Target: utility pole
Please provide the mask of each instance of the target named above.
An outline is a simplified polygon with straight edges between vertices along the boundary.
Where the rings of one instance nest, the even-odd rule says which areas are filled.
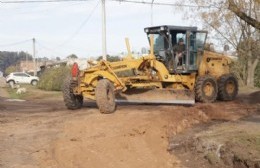
[[[106,11],[105,4],[105,0],[102,0],[102,48],[103,56],[103,60],[107,60],[107,52],[106,37]]]
[[[36,67],[37,69],[36,64],[35,50],[35,38],[32,39],[33,43],[33,57],[34,71],[34,76],[38,75],[37,74],[37,72]]]
[[[152,0],[151,7],[151,26],[153,26],[153,6],[154,0]]]
[[[26,51],[26,71],[28,71],[28,53]]]

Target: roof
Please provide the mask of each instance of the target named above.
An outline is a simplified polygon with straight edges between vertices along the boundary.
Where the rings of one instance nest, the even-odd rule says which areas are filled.
[[[197,31],[197,27],[191,27],[185,26],[181,26],[167,25],[162,25],[160,26],[147,27],[144,29],[161,29],[159,28],[164,27],[171,30],[179,30],[184,31],[188,30],[193,31]]]

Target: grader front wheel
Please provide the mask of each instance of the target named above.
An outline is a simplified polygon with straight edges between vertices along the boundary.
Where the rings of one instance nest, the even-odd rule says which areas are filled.
[[[99,109],[101,113],[107,114],[112,113],[116,110],[115,96],[114,89],[114,85],[109,80],[105,79],[100,79],[102,80],[99,80],[97,85],[96,88],[95,95],[96,93],[96,101]]]
[[[73,110],[80,109],[82,107],[83,103],[83,96],[81,95],[74,95],[73,92],[73,87],[74,87],[78,84],[70,79],[72,78],[70,77],[69,77],[64,81],[63,90],[63,96],[65,104],[68,109]]]
[[[205,103],[210,103],[215,101],[217,97],[218,91],[217,82],[215,78],[210,76],[201,76],[200,78],[199,76],[196,82],[195,91],[195,97],[196,101],[197,101]]]

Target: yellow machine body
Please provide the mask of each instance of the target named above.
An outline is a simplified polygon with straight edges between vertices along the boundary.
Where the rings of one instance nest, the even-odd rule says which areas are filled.
[[[98,64],[80,72],[79,81],[78,87],[74,88],[74,94],[81,94],[85,97],[90,99],[95,100],[95,90],[98,80],[103,78],[107,79],[113,83],[115,87],[116,91],[125,91],[130,88],[155,88],[162,89],[166,88],[168,89],[183,90],[187,89],[191,91],[193,90],[197,76],[210,75],[218,79],[221,75],[229,73],[229,65],[231,62],[230,58],[220,54],[207,51],[205,51],[201,57],[201,61],[197,61],[199,69],[198,73],[184,74],[170,74],[164,64],[156,59],[156,57],[152,54],[136,59],[131,56],[127,56],[121,61],[116,62],[112,62],[101,60]]]
[[[222,100],[232,100],[236,97],[238,90],[238,83],[236,78],[230,71],[229,65],[232,61],[230,58],[222,54],[203,50],[206,40],[207,32],[203,31],[198,31],[196,27],[168,26],[153,27],[145,28],[145,32],[147,33],[150,45],[150,50],[149,54],[136,58],[132,55],[128,38],[126,42],[128,53],[121,61],[113,62],[102,60],[96,63],[89,61],[90,67],[79,72],[77,64],[72,68],[72,78],[65,83],[63,91],[64,99],[66,106],[70,109],[77,109],[81,107],[83,103],[83,98],[87,98],[96,101],[99,108],[102,113],[110,113],[116,110],[116,103],[122,101],[122,102],[155,103],[180,104],[194,104],[195,100],[200,102],[209,103],[213,102],[217,99]],[[177,47],[181,45],[185,49],[181,51],[182,56],[180,58]]]

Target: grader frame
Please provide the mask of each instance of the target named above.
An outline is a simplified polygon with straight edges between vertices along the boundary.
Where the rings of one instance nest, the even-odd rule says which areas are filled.
[[[180,30],[185,36],[188,41],[192,32],[195,37],[198,29],[192,27],[160,26],[160,27],[145,28],[150,42],[150,54],[137,59],[135,59],[131,53],[130,47],[128,38],[126,39],[126,43],[128,54],[122,61],[112,62],[102,60],[89,68],[79,71],[77,63],[72,66],[72,75],[64,85],[64,99],[66,106],[70,109],[77,109],[81,107],[83,102],[83,97],[88,99],[95,100],[99,108],[102,113],[110,113],[115,111],[116,103],[116,93],[123,93],[133,89],[143,89],[167,91],[188,91],[195,94],[190,100],[185,99],[169,102],[181,104],[193,104],[195,100],[208,103],[215,101],[218,97],[222,100],[233,100],[237,94],[238,86],[236,78],[230,73],[229,65],[232,60],[224,55],[202,50],[204,49],[202,48],[196,51],[196,60],[193,60],[193,66],[189,65],[190,56],[188,51],[186,55],[187,58],[185,62],[189,64],[179,71],[174,67],[174,72],[167,67],[165,53],[171,53],[172,44],[167,44],[163,54],[155,53],[154,34],[159,34],[159,36],[170,43],[171,35],[170,33]],[[165,57],[163,62],[161,56]],[[202,43],[205,44],[205,39]],[[155,102],[160,102],[157,99]],[[153,101],[147,101],[152,103]],[[193,39],[195,43],[197,42]],[[187,47],[189,50],[189,45]]]

